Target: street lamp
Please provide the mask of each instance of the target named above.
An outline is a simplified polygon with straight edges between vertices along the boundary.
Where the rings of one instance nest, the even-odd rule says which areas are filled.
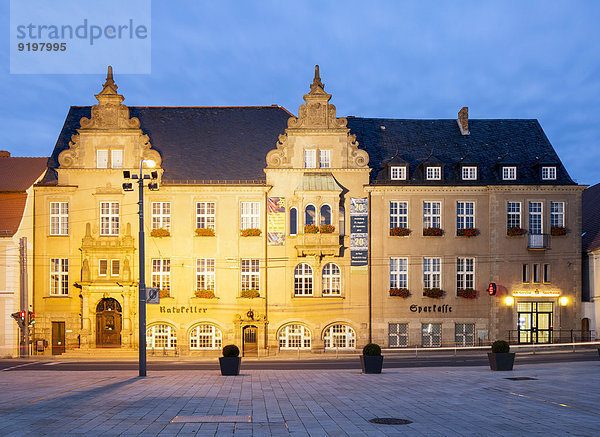
[[[151,179],[147,186],[151,190],[158,190],[158,171],[152,171],[150,175],[143,175],[142,171],[145,163],[146,168],[154,168],[156,165],[155,161],[141,159],[139,167],[139,175],[131,175],[131,171],[125,170],[123,173],[125,179],[138,179],[139,201],[138,203],[139,207],[138,213],[139,217],[139,284],[138,288],[139,302],[139,339],[138,343],[139,351],[139,377],[146,377],[146,294],[145,271],[145,247],[144,224],[144,208],[143,195],[144,179]],[[133,186],[131,182],[125,182],[123,186],[124,191],[133,191]]]

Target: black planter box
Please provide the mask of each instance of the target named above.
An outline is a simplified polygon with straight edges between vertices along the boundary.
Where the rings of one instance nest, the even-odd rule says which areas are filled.
[[[488,357],[489,363],[491,370],[498,371],[509,371],[513,370],[513,368],[515,357],[515,353],[488,353]]]
[[[377,374],[381,373],[383,361],[383,355],[373,356],[369,356],[361,355],[360,358],[361,362],[362,372],[368,374]]]
[[[219,361],[221,373],[224,376],[234,376],[239,375],[240,368],[241,364],[241,357],[219,357]]]

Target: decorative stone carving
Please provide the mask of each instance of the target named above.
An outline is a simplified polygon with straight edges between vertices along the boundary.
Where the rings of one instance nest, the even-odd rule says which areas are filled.
[[[82,281],[87,282],[91,280],[89,262],[90,261],[86,258],[83,263],[82,270]]]

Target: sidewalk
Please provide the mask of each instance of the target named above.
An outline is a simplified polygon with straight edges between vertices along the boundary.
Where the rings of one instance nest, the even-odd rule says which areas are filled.
[[[17,370],[0,372],[0,435],[163,435],[310,436],[465,435],[573,435],[596,436],[600,427],[600,361],[516,366],[514,372],[492,372],[486,367],[387,369],[380,375],[361,375],[358,370],[321,371],[243,370],[239,377],[223,377],[216,371],[184,371],[150,372],[148,378],[138,378],[135,372],[116,371],[65,372]],[[251,416],[251,422],[217,423],[170,422],[176,417],[216,416],[212,420],[226,420],[232,416]],[[408,419],[414,423],[404,425],[374,425],[368,421],[378,417]],[[526,377],[535,379],[508,381],[507,377]]]

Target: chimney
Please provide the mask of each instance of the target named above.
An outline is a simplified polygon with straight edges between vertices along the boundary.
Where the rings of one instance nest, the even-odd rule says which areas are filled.
[[[9,151],[7,151],[1,150],[0,153],[0,158],[9,158],[11,156]]]
[[[468,123],[468,107],[463,107],[458,113],[458,118],[457,122],[460,129],[460,131],[463,136],[470,135]]]

